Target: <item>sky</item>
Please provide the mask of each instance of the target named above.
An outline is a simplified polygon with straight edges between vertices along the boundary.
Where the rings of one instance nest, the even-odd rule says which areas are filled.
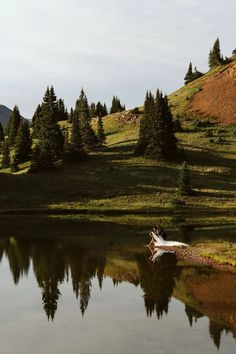
[[[113,94],[118,96],[128,109],[142,105],[147,89],[155,92],[157,88],[168,94],[181,86],[190,61],[201,71],[208,71],[208,54],[216,38],[219,37],[223,54],[229,57],[236,46],[236,29],[235,22],[236,4],[235,0],[98,0],[42,0],[38,1],[26,0],[0,0],[0,78],[1,88],[0,103],[12,108],[16,103],[24,117],[31,118],[37,106],[41,101],[48,85],[53,85],[58,98],[63,98],[68,108],[73,107],[83,86],[89,102],[105,101],[109,108]]]

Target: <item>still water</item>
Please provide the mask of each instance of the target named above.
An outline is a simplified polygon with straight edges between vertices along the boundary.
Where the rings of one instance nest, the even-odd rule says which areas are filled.
[[[0,354],[64,353],[113,353],[166,353],[176,354],[219,353],[234,353],[236,346],[236,274],[177,262],[174,255],[164,255],[155,264],[149,260],[150,254],[144,246],[148,240],[148,232],[153,224],[154,219],[136,220],[119,220],[118,224],[113,220],[100,219],[58,218],[38,218],[32,217],[12,217],[0,219]],[[201,238],[222,238],[236,240],[235,224],[232,220],[195,222],[186,220],[155,219],[156,223],[162,223],[171,239],[191,242]]]

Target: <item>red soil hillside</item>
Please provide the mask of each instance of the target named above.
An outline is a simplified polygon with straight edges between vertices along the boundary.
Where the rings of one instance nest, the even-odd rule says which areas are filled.
[[[232,62],[224,66],[221,70],[216,73],[212,75],[207,77],[202,83],[201,90],[193,96],[191,101],[188,106],[186,113],[191,116],[196,115],[208,116],[224,124],[236,123],[236,57],[234,57]]]

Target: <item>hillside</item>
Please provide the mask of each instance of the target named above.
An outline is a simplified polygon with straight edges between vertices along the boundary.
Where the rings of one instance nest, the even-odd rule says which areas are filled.
[[[11,110],[7,107],[3,105],[0,105],[0,122],[2,123],[3,127],[5,127],[9,118],[10,114],[11,114],[12,110]]]
[[[236,123],[236,92],[235,88],[236,84],[236,57],[233,57],[231,63],[222,66],[210,71],[202,77],[192,82],[173,93],[169,97],[172,106],[172,110],[175,116],[187,116],[191,118],[208,118],[216,122],[224,124]]]

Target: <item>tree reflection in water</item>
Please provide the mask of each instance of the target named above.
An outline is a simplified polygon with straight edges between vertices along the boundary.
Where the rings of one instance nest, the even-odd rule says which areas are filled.
[[[56,314],[58,301],[61,295],[60,285],[67,281],[71,282],[73,292],[78,300],[81,313],[84,317],[90,301],[92,288],[92,280],[96,278],[101,290],[103,285],[104,276],[108,275],[112,280],[115,288],[125,281],[141,287],[146,311],[148,317],[155,315],[160,320],[164,314],[168,314],[169,304],[172,296],[185,304],[185,313],[188,318],[191,327],[202,317],[206,315],[209,319],[209,334],[216,347],[220,347],[222,332],[232,332],[236,337],[236,278],[235,274],[220,272],[211,269],[178,264],[174,254],[164,254],[155,262],[151,262],[148,253],[141,249],[138,253],[136,247],[134,251],[129,251],[129,262],[117,271],[109,267],[109,276],[106,270],[107,258],[112,265],[114,245],[110,244],[92,242],[88,243],[82,242],[75,238],[71,239],[50,239],[14,238],[0,238],[0,261],[4,255],[7,257],[14,284],[18,284],[21,278],[27,275],[31,266],[38,284],[41,289],[43,307],[48,319],[53,320]],[[120,262],[119,255],[115,254]],[[131,263],[132,267],[128,268]]]

